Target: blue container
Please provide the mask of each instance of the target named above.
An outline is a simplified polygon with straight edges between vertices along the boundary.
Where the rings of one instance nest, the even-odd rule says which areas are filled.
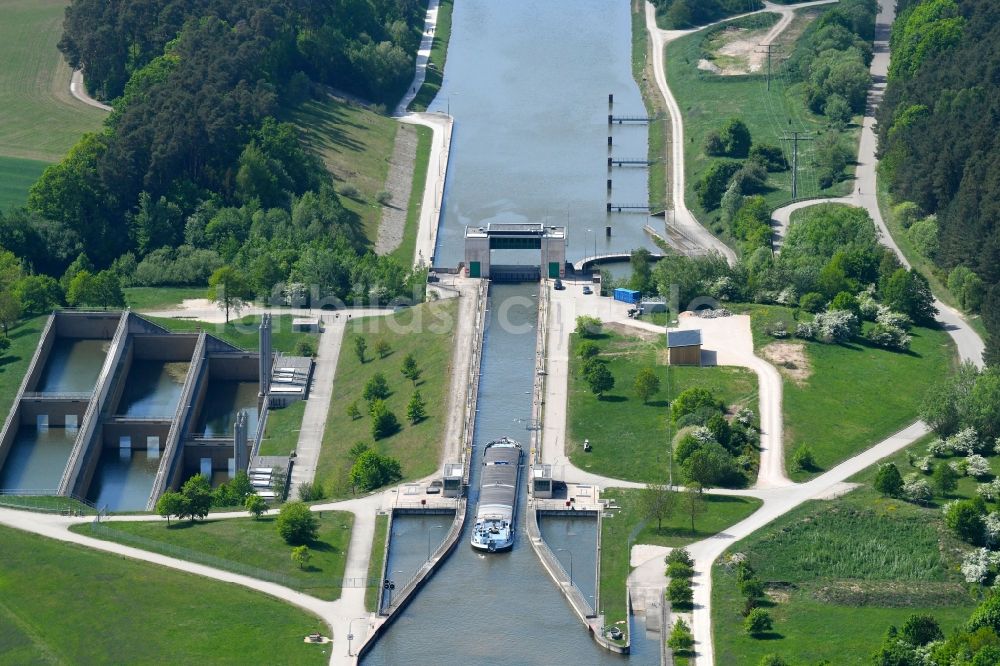
[[[620,288],[616,288],[613,295],[615,300],[632,304],[638,304],[640,300],[641,295],[639,291],[635,290]]]

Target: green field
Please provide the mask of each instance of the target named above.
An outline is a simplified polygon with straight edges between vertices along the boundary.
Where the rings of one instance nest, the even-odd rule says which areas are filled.
[[[796,448],[805,444],[811,448],[821,472],[866,449],[918,419],[919,408],[928,389],[954,369],[954,345],[945,331],[914,327],[911,332],[913,339],[910,353],[898,353],[857,343],[830,345],[814,342],[804,343],[813,374],[802,387],[786,378],[784,384],[785,459],[788,466]],[[819,473],[794,472],[789,468],[789,475],[798,482]]]
[[[8,350],[0,353],[0,418],[6,418],[36,348],[47,318],[45,315],[25,320],[10,328],[9,335],[12,344]]]
[[[341,201],[345,208],[358,216],[363,234],[372,245],[376,241],[381,217],[381,205],[376,202],[376,195],[384,189],[398,127],[397,121],[366,108],[327,96],[322,100],[308,100],[292,114],[291,121],[299,128],[301,140],[321,157],[339,192],[346,186],[353,186],[358,192],[356,197],[341,196]]]
[[[412,187],[407,210],[407,216],[402,240],[400,246],[390,254],[405,266],[412,266],[415,261],[415,248],[417,236],[419,229],[419,221],[429,165],[429,159],[433,133],[431,129],[425,126],[416,125],[417,143],[414,165]]]
[[[48,165],[46,162],[20,158],[0,156],[0,212],[16,207],[22,206],[26,203],[28,191]]]
[[[437,94],[442,84],[452,23],[453,0],[440,0],[438,12],[436,26],[424,82],[408,109],[412,111],[425,111]]]
[[[123,290],[127,306],[135,311],[148,310],[170,309],[180,306],[181,302],[187,299],[203,299],[208,289],[206,285],[202,287],[128,287]]]
[[[59,161],[85,132],[98,130],[107,112],[83,104],[70,96],[71,71],[55,46],[61,36],[64,11],[67,4],[66,0],[0,0],[0,13],[5,18],[0,23],[0,62],[5,63],[0,76],[0,106],[4,111],[0,116],[0,156],[50,163]],[[29,167],[22,165],[18,169],[23,180]],[[9,164],[2,164],[4,170],[12,168]]]
[[[722,233],[717,211],[707,213],[698,205],[694,190],[695,183],[714,158],[706,156],[703,151],[704,140],[708,133],[721,127],[726,120],[735,117],[742,119],[750,130],[754,143],[765,143],[782,147],[791,162],[791,145],[781,139],[792,130],[810,132],[815,136],[827,130],[825,117],[814,115],[805,107],[799,84],[793,84],[780,67],[776,71],[768,91],[766,77],[760,74],[725,76],[698,69],[698,61],[704,57],[702,49],[706,31],[700,31],[670,43],[666,50],[666,74],[669,84],[682,111],[685,133],[685,149],[686,203],[695,215],[717,233]],[[803,141],[799,147],[799,178],[798,197],[838,196],[849,193],[851,181],[836,183],[826,190],[819,187],[814,169],[810,165],[814,141]],[[770,190],[764,194],[769,206],[776,207],[791,199],[791,171],[769,174],[768,185]],[[860,128],[853,123],[846,132],[853,145],[857,144]],[[786,44],[784,51],[791,54],[794,44]]]
[[[458,303],[453,299],[431,302],[403,310],[389,317],[358,318],[351,321],[343,341],[316,476],[329,496],[343,497],[351,495],[349,475],[352,462],[347,453],[356,442],[363,441],[383,455],[389,455],[400,461],[404,479],[413,479],[428,475],[440,465],[448,392],[450,385],[453,336]],[[401,430],[388,438],[373,443],[366,404],[362,397],[363,386],[376,371],[386,376],[391,392],[386,402],[401,424]],[[415,388],[400,372],[401,361],[409,353],[413,354],[423,374],[417,386],[426,404],[427,419],[414,426],[406,420],[406,406]],[[360,363],[354,351],[354,338],[363,336],[368,343],[367,363]],[[383,359],[379,359],[372,349],[378,339],[386,340],[393,351]],[[354,401],[358,402],[363,417],[353,420],[347,414],[347,407]]]
[[[899,626],[910,613],[930,613],[938,619],[946,635],[964,620],[974,602],[957,572],[954,538],[943,529],[940,509],[922,508],[901,501],[881,498],[867,487],[834,501],[811,501],[730,548],[729,553],[745,553],[768,590],[767,607],[775,623],[773,632],[762,639],[752,639],[742,632],[743,599],[737,589],[735,573],[720,560],[713,569],[713,625],[717,663],[756,664],[764,654],[775,653],[791,664],[811,664],[827,659],[836,664],[868,664],[871,653],[878,648],[890,623]]]
[[[258,520],[250,518],[196,521],[112,522],[99,526],[93,532],[90,523],[74,527],[74,531],[87,535],[210,565],[255,577],[271,580],[325,600],[334,600],[340,597],[349,541],[354,515],[348,512],[325,511],[317,515],[320,524],[319,538],[307,544],[313,557],[305,571],[290,559],[291,547],[281,539],[275,526],[276,515],[265,516]]]
[[[0,571],[0,664],[78,663],[163,664],[167,654],[169,663],[258,664],[326,664],[329,648],[304,644],[303,637],[309,633],[330,631],[318,618],[275,599],[239,587],[108,554],[0,527],[0,541],[3,545],[3,567]]]
[[[602,492],[602,498],[615,500],[621,508],[612,518],[602,520],[600,600],[609,624],[625,618],[625,596],[626,580],[631,570],[629,563],[629,551],[632,544],[647,544],[679,547],[708,537],[746,518],[761,506],[761,501],[755,498],[705,494],[706,512],[696,519],[696,533],[691,533],[689,519],[678,510],[664,522],[661,530],[657,530],[656,524],[645,519],[637,505],[641,490],[610,489]]]
[[[144,317],[147,319],[173,332],[192,332],[202,330],[242,349],[257,350],[259,346],[258,328],[261,318],[257,315],[251,315],[238,319],[232,319],[228,324],[218,323],[208,323],[190,319],[179,319],[160,317]],[[308,339],[316,340],[318,335],[313,333],[292,332],[292,315],[272,315],[272,345],[274,350],[294,354],[297,343],[301,340]]]
[[[281,408],[269,408],[267,422],[259,453],[263,456],[282,456],[287,455],[296,448],[306,403],[301,400]]]
[[[777,368],[783,375],[783,400],[785,461],[790,477],[797,481],[803,481],[866,449],[918,419],[919,407],[928,389],[955,369],[955,352],[952,340],[944,330],[913,327],[910,352],[903,353],[877,348],[859,340],[837,345],[787,338],[781,342],[802,346],[807,361],[805,369],[809,376],[803,381],[792,380],[784,367]],[[783,320],[791,331],[802,313],[789,307],[754,304],[734,304],[730,309],[751,314],[751,325],[756,355],[766,358],[763,348],[776,341],[764,331],[772,323]],[[811,448],[819,468],[811,472],[792,471],[791,462],[794,451],[805,444]]]
[[[369,581],[381,579],[385,555],[385,547],[388,534],[389,514],[378,514],[376,518],[375,532],[373,538],[368,570],[368,577]],[[378,598],[381,587],[368,585],[365,592],[365,609],[371,613],[377,610]]]
[[[746,369],[730,367],[704,368],[669,366],[661,364],[665,354],[665,341],[649,342],[607,331],[601,339],[594,340],[601,349],[601,355],[615,379],[615,388],[601,400],[592,394],[580,371],[582,361],[571,351],[568,383],[567,444],[572,464],[588,471],[618,479],[642,482],[666,481],[668,464],[667,402],[686,388],[700,387],[709,389],[728,406],[747,406],[757,412],[757,377]],[[656,369],[661,381],[661,392],[644,405],[633,393],[634,377],[646,367]],[[575,350],[580,338],[575,333],[571,336],[570,349]],[[593,450],[584,453],[582,445],[585,438],[590,440]]]

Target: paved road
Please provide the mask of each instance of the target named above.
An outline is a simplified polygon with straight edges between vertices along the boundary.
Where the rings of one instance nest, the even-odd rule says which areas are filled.
[[[70,87],[71,95],[78,100],[90,106],[107,111],[113,111],[112,107],[93,98],[87,93],[83,79],[83,75],[81,70],[74,70],[71,78]]]

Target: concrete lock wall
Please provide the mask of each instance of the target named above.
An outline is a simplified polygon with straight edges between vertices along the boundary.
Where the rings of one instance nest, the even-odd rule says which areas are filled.
[[[258,360],[260,355],[248,353],[237,355],[233,354],[219,355],[210,355],[208,360],[209,380],[236,381],[258,381],[259,377]]]
[[[197,334],[183,334],[161,335],[140,334],[132,336],[135,357],[144,360],[150,360],[170,362],[190,361],[193,355],[195,346],[197,342]]]
[[[112,339],[118,326],[121,315],[121,311],[110,311],[105,313],[59,312],[55,314],[55,330],[58,337],[80,339]]]
[[[45,400],[28,398],[21,401],[19,422],[23,425],[36,425],[38,415],[47,415],[49,427],[66,427],[66,415],[77,416],[76,426],[81,423],[89,403],[87,400]]]
[[[211,458],[213,470],[227,470],[229,459],[234,457],[233,444],[231,440],[224,444],[207,444],[186,442],[183,452],[183,468],[190,469],[198,469],[202,458]],[[247,449],[247,459],[249,459],[250,449],[248,444]]]
[[[27,392],[35,391],[39,380],[46,365],[57,336],[57,327],[58,317],[55,317],[52,322],[52,326],[47,326],[45,332],[36,349],[34,361],[30,367],[26,376],[24,386],[24,390]]]
[[[169,423],[129,422],[111,422],[104,425],[102,435],[102,444],[104,448],[118,449],[120,445],[121,437],[126,436],[131,438],[131,448],[138,450],[146,450],[149,437],[158,437],[161,451],[169,431]]]
[[[9,422],[9,427],[5,429],[0,437],[0,469],[2,469],[5,463],[10,450],[13,448],[13,443],[16,438],[20,425],[20,418],[21,404],[18,402],[14,404],[11,413],[11,418]]]

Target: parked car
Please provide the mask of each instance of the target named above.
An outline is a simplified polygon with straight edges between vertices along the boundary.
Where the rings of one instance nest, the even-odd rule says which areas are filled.
[[[430,483],[426,489],[426,494],[438,494],[442,492],[443,482],[439,480],[435,480]]]
[[[590,286],[584,286],[583,289],[583,294],[585,295],[589,295],[593,294],[593,291]]]
[[[561,279],[557,278],[556,278],[554,282],[554,287],[552,287],[556,290],[564,290],[565,288],[564,284],[562,283]]]

